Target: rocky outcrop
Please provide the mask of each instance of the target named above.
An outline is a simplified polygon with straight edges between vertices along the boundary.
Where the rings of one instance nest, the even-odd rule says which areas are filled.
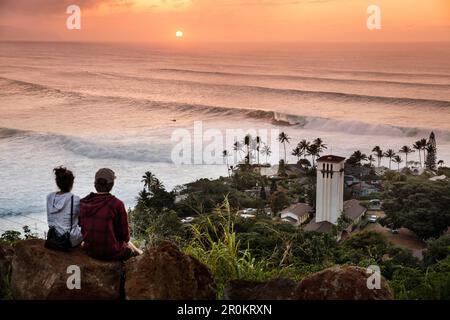
[[[367,280],[369,276],[364,268],[349,266],[336,266],[311,275],[303,279],[296,290],[295,298],[299,300],[392,300],[393,296],[386,280],[381,276],[381,285],[380,289],[369,289],[367,285]]]
[[[194,258],[184,254],[174,245],[168,242],[164,242],[161,246],[146,251],[143,255],[132,259],[126,263],[126,270],[125,293],[127,299],[138,300],[147,299],[151,300],[155,299],[162,300],[210,300],[216,298],[216,292],[213,277],[209,269],[203,264]]]
[[[366,273],[366,269],[352,266],[337,266],[318,272],[306,277],[298,284],[291,280],[287,279],[277,279],[266,282],[255,282],[239,280],[234,280],[229,282],[225,289],[224,295],[225,299],[232,300],[392,300],[393,296],[386,280],[381,276],[381,289],[369,289],[366,282],[371,275]]]
[[[51,300],[81,299],[85,300],[98,299],[103,300],[120,298],[120,280],[123,263],[119,262],[103,262],[90,258],[80,249],[76,249],[70,252],[61,252],[45,249],[43,240],[33,239],[18,242],[14,247],[14,257],[12,261],[11,290],[14,299]],[[80,272],[80,289],[75,288],[77,268]]]
[[[279,278],[281,279],[275,279],[265,282],[257,282],[241,280],[233,280],[228,283],[224,291],[224,298],[227,300],[293,300],[295,291],[297,284],[294,280]]]
[[[120,299],[124,297],[133,300],[151,299],[172,300],[210,300],[216,298],[216,290],[213,277],[209,269],[196,259],[183,253],[174,245],[167,242],[158,247],[150,249],[141,256],[132,259],[125,263],[117,262],[103,262],[90,258],[80,248],[69,252],[61,252],[45,249],[43,240],[34,240],[19,241],[13,248],[0,247],[0,276],[11,275],[11,282],[6,291],[9,298],[11,292],[14,299],[46,300],[51,299]],[[381,289],[368,289],[367,282],[369,276],[364,268],[348,266],[336,266],[308,276],[298,283],[288,279],[276,279],[265,282],[258,282],[239,280],[233,280],[228,283],[224,291],[224,299],[235,300],[385,300],[394,298],[385,278],[381,277]],[[77,267],[80,272],[80,289],[77,289],[75,280]],[[123,276],[125,272],[125,282],[123,287]],[[0,287],[0,293],[6,288]]]

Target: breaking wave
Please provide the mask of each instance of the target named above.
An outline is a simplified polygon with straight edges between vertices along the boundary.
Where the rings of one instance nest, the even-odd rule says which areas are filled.
[[[141,162],[163,162],[167,163],[171,162],[170,155],[167,150],[170,150],[167,145],[161,144],[140,144],[113,142],[100,142],[89,139],[60,134],[34,132],[34,131],[21,130],[6,128],[0,128],[0,138],[18,138],[25,139],[27,143],[41,143],[49,148],[56,147],[63,149],[74,154],[92,159],[113,159],[134,161]]]

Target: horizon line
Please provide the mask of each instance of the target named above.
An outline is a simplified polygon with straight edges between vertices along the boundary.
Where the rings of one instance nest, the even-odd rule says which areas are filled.
[[[91,44],[142,44],[146,45],[153,44],[175,45],[215,44],[287,44],[291,45],[300,44],[418,44],[427,43],[446,44],[450,44],[450,40],[425,40],[411,41],[407,40],[403,41],[385,41],[381,40],[363,41],[365,40],[357,41],[331,41],[327,40],[317,41],[241,41],[180,41],[179,42],[173,41],[113,41],[103,40],[99,41],[95,40],[49,40],[41,39],[43,40],[23,39],[0,39],[2,43],[8,42],[15,43],[13,42],[46,43],[68,43]]]

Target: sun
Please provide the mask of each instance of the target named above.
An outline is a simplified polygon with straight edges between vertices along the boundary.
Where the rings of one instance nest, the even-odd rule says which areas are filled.
[[[175,35],[176,35],[177,38],[182,38],[184,35],[183,31],[177,31]]]

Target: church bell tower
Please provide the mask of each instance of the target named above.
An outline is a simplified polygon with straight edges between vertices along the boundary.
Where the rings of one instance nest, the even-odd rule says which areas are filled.
[[[328,155],[322,157],[317,160],[317,179],[316,202],[316,222],[320,222],[327,221],[333,224],[337,224],[337,221],[343,210],[344,186],[344,164],[345,158],[332,155]]]

